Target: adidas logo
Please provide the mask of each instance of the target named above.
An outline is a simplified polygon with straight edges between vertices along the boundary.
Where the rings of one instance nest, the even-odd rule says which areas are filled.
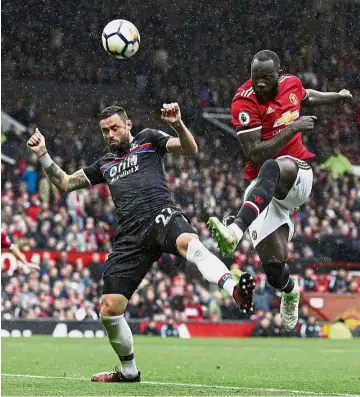
[[[273,110],[270,106],[267,110],[266,114],[268,114],[266,115],[270,114],[274,112],[274,108]]]

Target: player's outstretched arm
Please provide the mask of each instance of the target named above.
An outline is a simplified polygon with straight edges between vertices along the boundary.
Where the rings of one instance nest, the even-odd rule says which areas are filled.
[[[170,138],[167,144],[167,148],[168,152],[173,153],[179,155],[193,155],[198,153],[198,148],[195,140],[193,136],[183,122],[181,118],[181,114],[180,109],[178,103],[173,103],[169,104],[163,104],[163,108],[161,110],[161,118],[165,121],[177,132],[178,138]]]
[[[302,102],[302,105],[309,106],[316,106],[321,105],[341,103],[352,99],[352,96],[349,90],[344,89],[339,92],[321,92],[311,89],[306,90],[307,95]]]
[[[62,192],[68,192],[79,189],[91,186],[90,185],[89,181],[82,170],[77,171],[71,175],[66,174],[59,166],[54,163],[47,151],[45,143],[45,139],[38,129],[36,129],[35,132],[28,141],[27,145],[33,153],[35,153],[52,183]]]
[[[267,160],[275,157],[284,146],[299,132],[307,132],[312,130],[314,126],[315,116],[303,116],[298,119],[281,130],[277,131],[277,135],[270,139],[262,142],[261,135],[261,129],[257,129],[249,132],[245,131],[238,132],[238,139],[244,152],[245,156],[255,164],[259,165],[264,163]]]

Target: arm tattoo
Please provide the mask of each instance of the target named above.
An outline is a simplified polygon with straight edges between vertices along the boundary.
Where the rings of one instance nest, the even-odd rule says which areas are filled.
[[[51,182],[61,191],[65,192],[69,192],[75,190],[84,188],[89,186],[89,183],[82,170],[78,170],[73,174],[69,176],[57,165],[54,163],[49,167],[45,169],[45,170]]]
[[[50,167],[46,168],[45,170],[50,180],[59,190],[63,190],[63,182],[65,178],[66,174],[60,167],[53,162]]]
[[[84,172],[82,170],[78,170],[73,174],[69,176],[68,187],[67,191],[71,191],[84,188],[89,187],[89,182],[85,176]]]

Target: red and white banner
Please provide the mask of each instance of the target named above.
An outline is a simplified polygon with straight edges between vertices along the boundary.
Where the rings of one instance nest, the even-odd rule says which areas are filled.
[[[45,255],[56,261],[60,259],[60,255],[65,253],[53,251],[21,251],[25,254],[27,261],[35,263],[40,263],[44,255]],[[86,267],[91,261],[92,257],[94,253],[65,252],[68,263],[73,264],[80,258]],[[9,251],[3,250],[1,256],[1,268],[6,270],[13,269],[17,268],[17,260]],[[108,253],[99,253],[100,258],[100,262],[104,263],[107,259]]]
[[[186,323],[178,323],[176,324],[181,338],[190,338],[194,337],[209,338],[229,338],[250,337],[255,326],[255,323],[247,322],[219,322],[215,323],[207,322],[188,322]],[[140,334],[143,334],[148,322],[140,322],[139,329]],[[160,322],[156,322],[156,327],[159,331],[164,323]]]
[[[44,255],[48,255],[52,259],[56,261],[59,260],[61,254],[66,254],[67,260],[69,264],[75,264],[76,260],[81,259],[84,265],[87,266],[91,261],[92,256],[94,252],[72,252],[42,251],[22,251],[25,255],[28,261],[39,263]],[[360,268],[360,263],[350,262],[352,263],[341,263],[317,262],[313,264],[306,264],[302,265],[305,267],[318,266],[316,267],[324,266],[328,267],[355,268]],[[1,261],[2,269],[5,265],[7,269],[12,265],[16,265],[16,260],[14,256],[7,250],[2,250]],[[100,260],[103,264],[105,262],[109,254],[105,252],[99,252]]]

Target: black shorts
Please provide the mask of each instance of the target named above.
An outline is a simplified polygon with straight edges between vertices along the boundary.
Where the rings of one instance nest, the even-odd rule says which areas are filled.
[[[197,234],[190,224],[186,217],[179,211],[172,208],[166,208],[154,217],[153,223],[150,228],[146,228],[144,233],[124,237],[115,243],[113,249],[108,258],[103,276],[104,281],[102,294],[120,294],[129,299],[137,288],[151,267],[153,263],[159,259],[163,253],[171,253],[178,256],[180,255],[176,246],[176,241],[179,236],[184,233],[190,233]]]

